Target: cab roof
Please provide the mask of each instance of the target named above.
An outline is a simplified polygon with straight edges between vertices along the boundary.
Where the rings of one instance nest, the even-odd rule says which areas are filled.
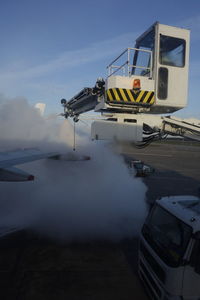
[[[177,196],[165,197],[160,200],[157,200],[156,203],[167,210],[169,212],[174,215],[179,219],[193,228],[193,233],[200,231],[200,198],[190,195],[183,195],[181,196]]]

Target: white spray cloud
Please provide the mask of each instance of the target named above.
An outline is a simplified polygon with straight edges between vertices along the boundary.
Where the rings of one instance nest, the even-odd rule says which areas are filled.
[[[121,157],[112,153],[104,143],[92,143],[84,136],[77,136],[78,155],[90,155],[92,159],[88,161],[63,161],[45,160],[23,165],[23,169],[33,173],[36,177],[35,182],[15,183],[0,183],[1,196],[0,201],[0,228],[19,228],[30,227],[50,236],[70,240],[100,239],[98,238],[117,240],[137,234],[146,214],[146,209],[144,200],[146,189],[143,183],[138,179],[131,177]],[[0,105],[0,125],[3,129],[0,134],[1,149],[10,149],[16,147],[36,146],[46,150],[59,150],[63,152],[70,152],[73,144],[73,128],[68,121],[61,122],[45,121],[35,109],[31,108],[25,100],[16,99]]]

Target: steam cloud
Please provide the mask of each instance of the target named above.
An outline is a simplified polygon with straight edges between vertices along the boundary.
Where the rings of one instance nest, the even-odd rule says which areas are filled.
[[[112,153],[104,143],[90,142],[84,129],[77,137],[78,150],[76,155],[90,155],[92,159],[88,161],[62,161],[46,160],[38,161],[19,166],[25,170],[34,174],[36,178],[34,182],[0,183],[0,233],[13,228],[25,228],[30,227],[49,236],[69,240],[107,239],[116,240],[137,235],[146,214],[145,197],[146,188],[140,179],[133,178],[129,173],[121,157]],[[0,122],[1,130],[0,134],[1,146],[1,151],[12,150],[18,148],[37,147],[46,151],[59,151],[63,153],[72,153],[73,133],[73,126],[67,121],[45,120],[34,108],[30,107],[25,99],[6,99],[0,96]]]

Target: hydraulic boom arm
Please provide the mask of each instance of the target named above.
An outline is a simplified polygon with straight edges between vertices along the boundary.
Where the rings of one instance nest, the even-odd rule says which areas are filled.
[[[94,87],[92,88],[83,88],[81,91],[68,101],[64,99],[61,100],[61,104],[63,105],[64,109],[64,114],[65,118],[72,117],[73,117],[75,122],[78,121],[78,116],[81,114],[94,109],[96,106],[98,102],[98,97],[104,94],[104,86],[105,82],[102,78],[98,78]]]

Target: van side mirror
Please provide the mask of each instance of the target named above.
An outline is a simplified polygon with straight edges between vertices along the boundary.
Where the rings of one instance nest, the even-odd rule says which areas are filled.
[[[195,240],[199,240],[200,242],[200,231],[199,231],[194,234],[194,238]]]
[[[190,264],[194,269],[195,272],[199,274],[200,274],[200,238],[196,239],[196,235],[195,237],[196,241],[195,242],[192,252],[190,260]],[[199,238],[199,233],[198,236]]]

